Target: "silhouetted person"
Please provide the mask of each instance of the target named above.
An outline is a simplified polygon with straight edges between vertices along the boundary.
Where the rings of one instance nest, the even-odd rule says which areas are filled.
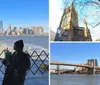
[[[15,52],[10,56],[9,57],[7,61],[6,58],[3,62],[4,66],[5,64],[7,68],[6,67],[4,78],[2,84],[3,85],[24,85],[25,78],[26,74],[26,72],[30,67],[30,60],[29,55],[23,52],[23,49],[24,45],[23,40],[18,40],[20,41],[16,41],[14,44],[14,48]]]

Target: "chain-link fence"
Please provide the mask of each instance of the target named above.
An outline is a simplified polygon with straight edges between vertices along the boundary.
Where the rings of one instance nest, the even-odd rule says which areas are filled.
[[[32,76],[37,74],[38,73],[44,75],[42,74],[46,74],[44,73],[49,71],[49,53],[48,53],[43,50],[41,52],[33,51],[34,52],[30,54],[27,50],[26,53],[28,53],[30,57],[31,64],[30,68],[27,72],[27,74],[32,73],[30,75]],[[1,54],[2,56],[5,51],[4,49],[0,54],[0,75],[2,73],[3,76],[5,73],[5,67],[2,63],[2,59],[4,58],[1,58]]]

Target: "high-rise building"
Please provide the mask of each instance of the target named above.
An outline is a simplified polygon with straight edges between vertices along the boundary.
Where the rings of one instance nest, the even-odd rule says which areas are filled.
[[[28,35],[29,31],[28,33],[29,29],[27,26],[26,31],[26,35]]]
[[[73,5],[73,3],[67,8],[65,7],[63,14],[61,18],[61,20],[58,28],[56,34],[55,41],[92,41],[90,33],[90,29],[89,31],[86,20],[84,20],[84,27],[79,27],[78,24],[78,14],[75,9]]]
[[[34,30],[35,28],[34,33],[36,35],[38,35],[38,26],[35,26]]]
[[[11,35],[11,31],[12,27],[11,24],[10,24],[7,30],[7,35]]]
[[[9,32],[10,32],[12,28],[11,24],[10,24],[7,30]]]
[[[44,32],[44,30],[42,26],[39,26],[38,29],[39,35],[42,35]]]
[[[28,27],[24,26],[23,30],[23,34],[26,35],[28,35]]]
[[[26,29],[24,27],[22,32],[24,36],[25,34],[26,36]]]
[[[31,29],[33,33],[34,36],[35,34],[35,26],[31,26]]]
[[[17,29],[17,27],[13,27],[13,31],[16,31]]]
[[[28,35],[33,35],[33,31],[30,29],[28,29]]]
[[[31,29],[33,31],[33,35],[38,35],[39,30],[38,32],[38,26],[32,26]]]
[[[0,21],[0,34],[3,33],[3,21]]]

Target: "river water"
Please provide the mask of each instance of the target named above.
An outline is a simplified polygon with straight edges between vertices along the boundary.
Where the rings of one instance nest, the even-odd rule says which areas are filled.
[[[100,85],[100,74],[94,75],[78,74],[63,74],[59,75],[51,75],[51,79],[50,77],[51,81],[50,82],[51,84],[49,85]]]
[[[2,51],[3,50],[7,48],[11,51],[15,51],[13,50],[14,42],[21,39],[24,41],[24,51],[27,51],[31,53],[35,50],[35,51],[39,51],[46,50],[44,51],[49,52],[48,48],[49,50],[48,46],[49,48],[49,38],[46,36],[0,36],[0,54]]]
[[[7,48],[9,49],[9,51],[13,52],[14,51],[13,48],[14,42],[21,39],[24,41],[24,51],[28,51],[30,54],[34,52],[32,51],[40,52],[44,50],[46,53],[49,53],[49,37],[45,36],[0,36],[0,53],[3,52],[1,51]],[[37,78],[38,80],[38,77],[42,79],[42,77],[46,77],[46,81],[44,79],[43,82],[45,81],[47,84],[48,82],[48,73],[47,69],[43,75],[42,75],[39,70],[38,70],[36,74],[34,76],[30,70],[28,74],[27,73],[27,78]],[[2,60],[0,59],[0,85],[1,85],[2,81],[2,80],[4,76],[2,72],[3,71],[4,73],[5,69],[5,68],[4,64],[2,67]],[[36,65],[33,65],[33,61],[31,59],[31,64],[32,68],[31,69],[33,72],[34,74],[37,69],[38,69],[37,66],[40,67],[38,66],[40,66],[41,62],[40,60],[39,62],[39,58],[36,62],[37,65],[36,67]],[[4,53],[1,54],[3,55],[0,55],[0,58],[5,58],[4,57]],[[29,85],[33,85],[33,83],[31,82],[35,82],[33,81],[29,81],[27,85],[30,83],[32,84]],[[44,63],[48,64],[49,60],[48,62],[48,58]],[[43,72],[45,70],[41,68],[39,69]],[[42,59],[46,58],[44,57],[46,56],[41,56]]]

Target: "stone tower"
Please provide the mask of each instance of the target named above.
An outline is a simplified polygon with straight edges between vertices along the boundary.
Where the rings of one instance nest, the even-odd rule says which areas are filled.
[[[73,3],[67,8],[65,7],[63,14],[61,18],[61,20],[60,24],[58,28],[58,33],[57,31],[56,37],[60,39],[58,40],[72,41],[74,37],[74,34],[73,29],[78,29],[78,15],[73,5]],[[59,33],[59,31],[60,31],[60,32]]]
[[[89,29],[88,28],[86,20],[84,18],[84,23],[85,27],[79,27],[78,24],[78,14],[75,9],[73,3],[67,8],[65,7],[63,14],[61,18],[61,20],[58,28],[57,29],[56,36],[55,37],[55,41],[92,41]]]
[[[87,42],[88,41],[93,41],[91,40],[90,29],[89,31],[88,26],[86,20],[84,18],[84,36]]]

